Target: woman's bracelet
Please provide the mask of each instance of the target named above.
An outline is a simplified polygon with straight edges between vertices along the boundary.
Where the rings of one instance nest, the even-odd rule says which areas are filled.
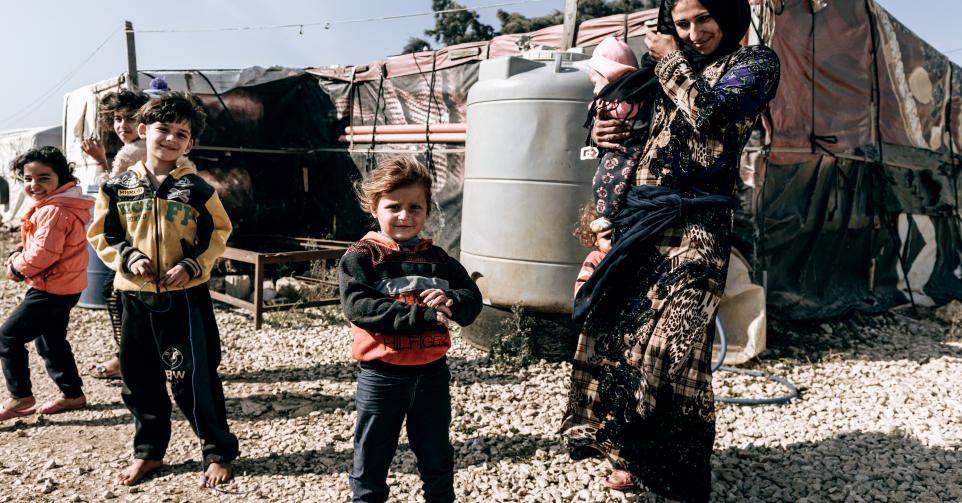
[[[674,73],[676,69],[681,63],[686,61],[684,54],[681,50],[674,50],[663,57],[655,66],[655,74],[663,81],[669,79]]]

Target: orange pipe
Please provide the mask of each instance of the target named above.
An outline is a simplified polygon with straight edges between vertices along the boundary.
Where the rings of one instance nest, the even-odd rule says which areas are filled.
[[[432,133],[462,133],[466,132],[466,123],[452,123],[436,124],[412,124],[390,125],[379,125],[375,128],[377,133],[395,134],[414,133],[424,134],[426,131]],[[345,128],[344,134],[367,135],[373,134],[375,130],[374,126],[350,126]]]
[[[380,134],[380,127],[377,136],[371,134],[359,135],[353,135],[353,143],[425,143],[429,141],[432,143],[464,143],[466,139],[466,133],[430,133],[428,136],[423,133],[417,134],[412,133],[402,134]],[[352,141],[351,135],[341,135],[338,140],[344,143],[348,143]]]

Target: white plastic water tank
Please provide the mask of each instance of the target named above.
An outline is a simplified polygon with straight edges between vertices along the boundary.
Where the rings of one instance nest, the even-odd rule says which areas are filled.
[[[466,160],[463,196],[461,261],[477,282],[487,305],[507,307],[519,304],[530,310],[547,313],[570,313],[574,281],[587,251],[572,234],[578,221],[580,208],[591,201],[591,179],[598,161],[578,159],[587,134],[583,124],[593,95],[584,55],[569,53],[553,53],[554,60],[537,61],[516,57],[504,57],[481,62],[479,78],[468,94]]]

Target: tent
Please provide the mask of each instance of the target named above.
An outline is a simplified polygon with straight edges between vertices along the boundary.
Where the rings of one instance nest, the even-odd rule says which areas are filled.
[[[751,0],[755,17],[747,42],[771,45],[781,57],[782,75],[779,91],[745,150],[741,166],[740,209],[736,215],[736,247],[747,260],[754,283],[765,286],[770,313],[784,319],[813,319],[837,316],[850,310],[879,311],[904,303],[937,305],[962,296],[962,265],[958,184],[962,82],[960,68],[909,31],[873,0]],[[357,239],[370,223],[353,202],[349,184],[386,155],[414,154],[434,171],[434,208],[426,232],[455,256],[459,252],[464,145],[448,136],[427,134],[423,124],[456,126],[465,122],[467,91],[478,78],[478,64],[486,59],[561,45],[561,25],[532,32],[387,58],[361,65],[300,70],[258,67],[241,70],[141,72],[140,82],[164,75],[172,87],[200,94],[211,116],[211,125],[190,157],[221,182],[222,194],[235,198],[231,214],[240,233],[275,233]],[[78,149],[83,136],[105,134],[94,126],[96,102],[104,93],[126,83],[123,76],[80,89],[65,97],[64,144],[69,158],[85,166],[81,177],[89,183],[93,171]],[[623,37],[639,54],[643,52],[643,25],[657,14],[654,10],[588,20],[579,26],[576,45],[588,53],[606,36]],[[365,126],[374,130],[389,125],[420,125],[424,138],[404,142],[356,141],[344,128]]]
[[[16,156],[32,148],[47,146],[61,147],[61,126],[50,126],[50,127],[10,130],[0,132],[0,166],[2,170],[0,174],[0,225],[11,228],[18,228],[22,216],[32,204],[22,190],[22,184],[13,179],[8,170],[10,164]]]
[[[769,307],[774,316],[791,319],[816,319],[839,315],[850,310],[879,311],[902,303],[941,304],[962,296],[962,246],[959,229],[958,180],[962,86],[959,67],[921,40],[872,0],[831,0],[815,13],[809,0],[753,0],[754,21],[748,35],[750,43],[767,43],[781,55],[782,75],[779,91],[743,156],[739,192],[742,203],[736,218],[736,246],[749,260],[754,281],[765,286]],[[532,47],[561,46],[561,25],[528,34],[500,36],[491,40],[394,57],[358,66],[310,69],[334,104],[340,121],[359,126],[464,122],[466,94],[476,79],[479,61],[503,55],[516,55]],[[416,153],[436,171],[438,207],[432,229],[442,245],[457,252],[464,153],[461,145],[421,141],[408,144],[352,144],[351,157],[362,172],[380,156],[400,152]],[[644,50],[642,24],[657,13],[652,10],[589,20],[578,28],[577,45],[589,52],[606,36],[624,37],[639,55]]]
[[[253,67],[239,70],[164,70],[139,72],[138,81],[145,86],[154,77],[164,77],[171,90],[190,91],[200,98],[208,115],[206,129],[188,156],[217,189],[232,219],[235,237],[265,234],[322,237],[340,237],[357,225],[357,217],[352,205],[338,203],[350,192],[348,185],[357,172],[344,153],[328,148],[336,145],[333,124],[338,120],[328,96],[320,90],[314,77],[301,70],[278,67]],[[127,85],[128,75],[123,75],[83,87],[66,94],[64,102],[64,143],[66,156],[78,165],[78,176],[85,185],[95,184],[95,163],[80,150],[81,140],[91,136],[103,138],[111,156],[121,145],[111,130],[98,127],[96,113],[98,104],[105,95]]]

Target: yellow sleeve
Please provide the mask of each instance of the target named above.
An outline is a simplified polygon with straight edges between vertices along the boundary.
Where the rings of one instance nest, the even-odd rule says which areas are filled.
[[[131,244],[127,239],[127,232],[121,221],[115,199],[110,188],[103,184],[97,196],[94,211],[94,217],[87,233],[87,239],[106,266],[115,271],[129,272],[126,265],[146,256]]]

